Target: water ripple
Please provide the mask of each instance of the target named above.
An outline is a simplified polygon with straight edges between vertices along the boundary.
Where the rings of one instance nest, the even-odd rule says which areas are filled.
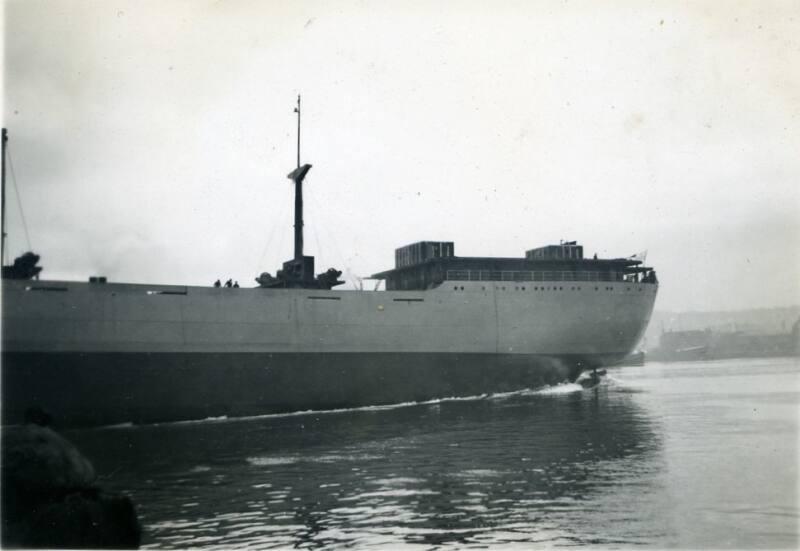
[[[568,384],[540,390],[333,412],[317,412],[75,432],[72,438],[94,462],[106,486],[132,494],[145,525],[145,547],[167,549],[192,547],[208,549],[458,547],[518,548],[596,545],[606,547],[797,547],[797,500],[798,369],[761,363],[754,367],[730,365],[620,369],[592,391]]]

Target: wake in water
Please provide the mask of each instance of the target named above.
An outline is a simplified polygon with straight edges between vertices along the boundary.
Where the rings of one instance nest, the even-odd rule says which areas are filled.
[[[569,394],[575,392],[580,392],[586,390],[582,385],[577,382],[571,383],[568,382],[546,387],[533,391],[532,394],[547,395],[552,395]]]
[[[646,388],[640,384],[613,377],[613,376],[608,375],[604,378],[606,386],[612,389],[616,392],[629,393],[636,393],[645,392]]]
[[[607,374],[600,376],[598,382],[593,385],[591,381],[592,375],[589,373],[584,373],[573,383],[563,383],[531,391],[521,391],[522,394],[541,395],[558,395],[591,390],[597,388],[601,388],[615,392],[628,393],[634,393],[645,392],[646,388],[637,383],[617,378]],[[521,393],[508,393],[514,395]]]
[[[423,401],[413,401],[390,404],[319,410],[312,409],[292,412],[263,414],[257,415],[232,417],[224,416],[218,416],[201,419],[164,422],[138,425],[133,423],[126,423],[97,427],[97,429],[125,429],[149,426],[174,426],[229,422],[245,422],[254,420],[305,416],[310,415],[328,415],[357,412],[376,412],[411,407],[437,405],[450,402],[489,400],[503,400],[515,397],[546,395],[562,395],[591,390],[580,384],[581,378],[576,382],[566,382],[534,389],[523,389],[514,391],[458,397],[456,396],[439,398]],[[599,383],[603,384],[608,380],[613,381],[614,386],[619,386],[622,391],[635,392],[641,391],[632,388],[624,390],[627,384],[605,375]]]

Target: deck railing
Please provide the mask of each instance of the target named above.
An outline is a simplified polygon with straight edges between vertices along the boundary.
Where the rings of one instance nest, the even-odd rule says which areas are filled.
[[[470,281],[624,281],[623,273],[619,272],[575,271],[518,271],[470,270],[446,270],[446,280]]]

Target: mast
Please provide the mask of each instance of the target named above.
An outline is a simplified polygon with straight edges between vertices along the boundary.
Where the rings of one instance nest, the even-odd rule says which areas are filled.
[[[297,106],[294,111],[297,113],[297,168],[301,167],[300,166],[300,144],[301,122],[301,97],[298,93]]]
[[[6,158],[7,134],[7,129],[2,127],[2,203],[0,215],[2,218],[2,236],[0,248],[0,264],[5,265],[5,257],[6,225],[5,204],[6,194],[5,190],[6,182]]]
[[[289,279],[306,282],[313,280],[313,257],[304,257],[303,250],[303,209],[302,184],[305,177],[311,168],[310,164],[300,165],[300,97],[298,94],[297,107],[293,110],[297,113],[298,129],[297,167],[287,177],[295,182],[294,245],[294,260],[284,263],[284,270],[290,269]]]
[[[303,210],[302,183],[305,172],[300,176],[300,150],[301,98],[298,94],[297,102],[297,106],[294,111],[297,113],[297,168],[293,172],[297,177],[288,176],[296,183],[295,190],[294,237],[294,257],[295,261],[301,261],[303,256]]]

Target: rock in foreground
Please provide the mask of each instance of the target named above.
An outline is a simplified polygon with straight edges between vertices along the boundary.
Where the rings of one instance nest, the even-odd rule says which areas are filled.
[[[64,548],[138,548],[140,541],[140,528],[133,504],[128,497],[106,493],[96,485],[96,475],[91,463],[67,440],[49,428],[31,424],[22,426],[3,428],[2,444],[2,547]]]

